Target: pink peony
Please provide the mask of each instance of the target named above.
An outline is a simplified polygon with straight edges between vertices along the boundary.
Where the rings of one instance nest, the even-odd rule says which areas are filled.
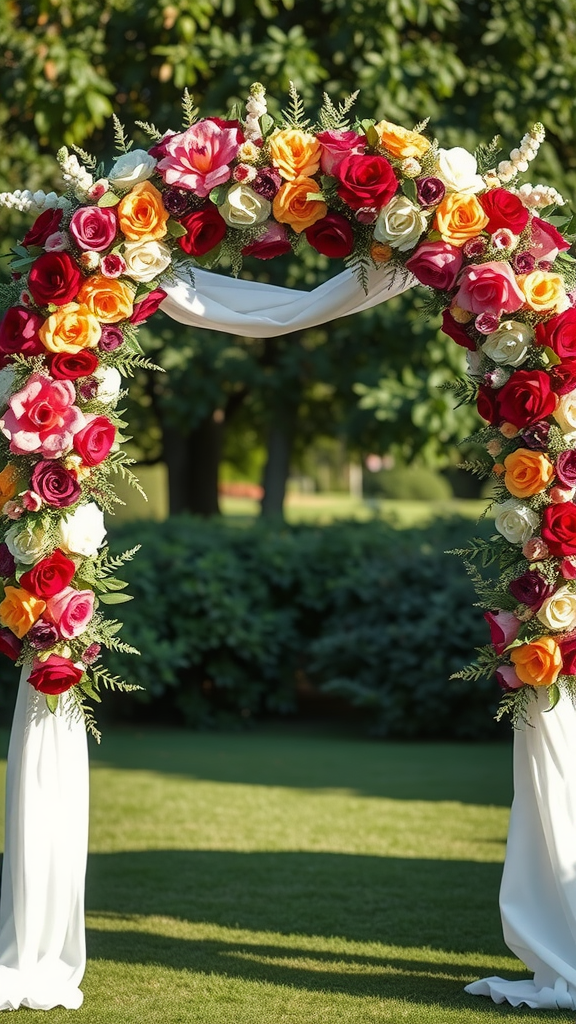
[[[525,299],[517,284],[511,266],[505,262],[489,262],[476,266],[468,266],[462,273],[454,302],[460,308],[477,314],[486,312],[498,315],[514,312],[523,306]]]
[[[79,591],[69,586],[47,601],[45,616],[57,626],[60,636],[67,639],[71,639],[82,634],[93,616],[94,606],[94,592],[90,590]]]
[[[8,408],[0,420],[0,429],[10,442],[10,450],[17,455],[41,454],[46,458],[56,458],[71,449],[74,434],[85,426],[85,418],[81,411],[74,405],[75,391],[73,384],[67,380],[58,380],[36,373],[31,376],[23,389],[10,397]]]
[[[156,167],[167,184],[194,191],[198,196],[206,197],[214,187],[229,180],[231,176],[230,162],[235,158],[239,149],[237,128],[221,127],[212,120],[203,120],[192,126],[184,132],[171,135],[162,145],[164,155]]]
[[[500,610],[496,612],[485,612],[484,617],[490,628],[491,641],[495,651],[498,655],[502,654],[507,647],[515,640],[518,634],[520,626],[520,622],[516,616],[511,612]]]
[[[438,290],[449,291],[454,285],[458,274],[462,266],[463,257],[460,249],[444,241],[423,242],[407,262],[407,267],[420,283]]]
[[[83,250],[101,252],[109,248],[112,244],[116,236],[118,228],[118,221],[115,208],[100,208],[96,206],[87,206],[77,210],[70,221],[69,230],[77,244]]]
[[[317,138],[322,148],[320,162],[322,172],[327,175],[334,175],[343,159],[351,154],[362,154],[365,149],[365,139],[353,131],[328,130],[318,133]]]

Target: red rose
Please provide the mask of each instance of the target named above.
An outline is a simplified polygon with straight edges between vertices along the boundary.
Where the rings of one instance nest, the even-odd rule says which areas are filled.
[[[550,347],[562,359],[576,357],[576,307],[570,307],[562,313],[543,322],[538,323],[536,329],[536,343],[542,345]]]
[[[180,222],[188,233],[178,240],[181,247],[187,254],[199,257],[205,255],[218,245],[225,236],[227,227],[225,222],[214,205],[210,204],[187,215]]]
[[[435,241],[421,244],[407,262],[406,266],[419,282],[436,290],[448,291],[454,287],[459,272],[462,266],[463,258],[461,249],[447,242]],[[466,348],[470,343],[470,339],[467,339]]]
[[[76,477],[59,462],[52,460],[42,460],[35,465],[31,478],[31,488],[45,503],[57,508],[68,507],[76,502],[81,494],[81,489]]]
[[[53,653],[43,663],[35,660],[28,681],[36,690],[45,694],[57,695],[66,691],[79,682],[83,675],[83,670],[76,667],[71,661]]]
[[[277,257],[293,251],[290,243],[286,229],[283,225],[270,221],[262,234],[242,249],[242,254],[265,260]]]
[[[489,220],[485,230],[491,234],[501,228],[506,228],[516,235],[520,235],[528,223],[529,212],[518,197],[504,188],[495,188],[488,191],[479,197],[479,201]]]
[[[552,389],[559,395],[564,395],[576,389],[576,359],[570,359],[552,367],[549,372],[549,375]]]
[[[499,416],[495,391],[487,385],[481,383],[478,390],[477,403],[477,410],[481,417],[494,426],[499,422]]]
[[[476,345],[467,333],[464,326],[457,322],[453,317],[448,308],[443,311],[442,326],[442,331],[449,337],[459,345],[471,351],[476,351]]]
[[[33,264],[29,273],[28,286],[34,300],[40,307],[50,304],[63,305],[75,299],[82,283],[83,277],[78,267],[72,258],[65,252],[54,252],[40,255]]]
[[[337,168],[337,176],[340,181],[337,191],[340,198],[355,211],[364,207],[375,207],[379,209],[387,204],[398,189],[398,183],[391,165],[387,159],[381,156],[359,155],[352,154],[344,159]]]
[[[322,254],[331,258],[341,258],[350,255],[354,247],[354,233],[350,223],[345,217],[338,213],[330,212],[324,217],[306,229],[305,234],[310,245]]]
[[[25,356],[33,356],[45,352],[45,348],[39,338],[38,331],[44,322],[44,318],[38,314],[24,307],[14,306],[8,309],[0,324],[0,357],[5,364],[8,357],[14,354],[21,354]]]
[[[99,361],[96,355],[91,351],[84,349],[75,354],[63,353],[58,353],[53,356],[50,365],[51,376],[56,379],[63,379],[74,380],[78,378],[90,376],[99,365]]]
[[[116,428],[106,416],[94,416],[83,429],[74,435],[73,442],[75,451],[80,455],[85,465],[93,466],[98,465],[107,457],[114,442],[116,432]]]
[[[554,411],[556,404],[556,397],[551,389],[549,376],[546,372],[539,370],[520,370],[515,372],[509,380],[497,393],[497,403],[501,421],[511,422],[517,428],[522,428],[547,417]]]
[[[0,653],[4,654],[13,661],[17,660],[20,654],[22,646],[22,641],[12,633],[11,629],[5,628],[0,628]]]
[[[74,562],[66,556],[60,549],[56,549],[51,555],[43,559],[21,576],[20,585],[29,592],[40,598],[49,598],[54,596],[70,585],[76,570]]]
[[[140,302],[134,306],[133,313],[130,318],[129,322],[135,325],[142,324],[145,320],[156,312],[167,294],[163,289],[159,288],[152,291]],[[105,350],[110,350],[117,347],[116,345],[112,346],[108,345],[108,348],[102,344],[102,338],[100,345]]]
[[[27,247],[32,246],[43,246],[46,240],[50,235],[58,230],[63,214],[63,209],[48,209],[41,213],[23,239],[21,244]]]
[[[572,501],[546,506],[543,512],[541,535],[552,555],[558,557],[576,554],[576,506]]]
[[[562,670],[563,674],[572,675],[576,675],[576,635],[572,634],[558,640],[563,660],[563,666]]]

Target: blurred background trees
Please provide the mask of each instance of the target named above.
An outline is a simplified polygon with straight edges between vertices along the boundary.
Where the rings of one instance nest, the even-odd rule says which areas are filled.
[[[473,146],[499,132],[507,152],[534,120],[543,120],[549,134],[534,173],[568,196],[576,191],[576,147],[573,128],[573,88],[576,77],[576,13],[572,0],[319,0],[112,0],[41,0],[34,2],[5,1],[0,8],[0,36],[5,54],[0,69],[0,190],[56,186],[54,153],[61,144],[79,143],[108,161],[113,153],[109,115],[115,110],[139,144],[146,145],[133,125],[136,119],[152,121],[162,130],[178,127],[180,95],[186,85],[205,114],[225,111],[244,96],[255,79],[265,83],[272,113],[284,102],[290,79],[295,82],[313,114],[325,89],[335,100],[359,88],[358,112],[411,125],[428,116],[441,144]],[[224,475],[265,483],[264,513],[280,514],[289,470],[319,479],[321,460],[334,467],[360,464],[369,453],[446,469],[458,461],[454,444],[473,430],[474,414],[468,409],[453,410],[452,397],[438,387],[463,370],[463,353],[418,315],[423,295],[415,292],[359,316],[273,341],[258,341],[210,332],[194,332],[157,315],[144,332],[146,346],[168,373],[135,379],[129,402],[137,455],[144,462],[164,461],[168,465],[172,511],[218,512],[218,480]],[[246,261],[245,276],[307,289],[341,269],[310,251],[304,260]],[[17,217],[2,211],[3,252],[25,227]]]

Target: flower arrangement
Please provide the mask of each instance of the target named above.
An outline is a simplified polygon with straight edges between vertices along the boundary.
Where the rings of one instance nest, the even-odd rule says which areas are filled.
[[[100,686],[126,686],[97,664],[101,646],[133,650],[117,639],[118,622],[105,620],[100,606],[129,599],[113,572],[133,551],[114,560],[106,553],[102,509],[112,511],[116,500],[109,476],[117,471],[135,482],[121,444],[121,377],[149,364],[137,341],[137,327],[161,304],[165,278],[227,261],[237,275],[245,255],[266,260],[307,246],[354,269],[366,287],[368,270],[384,265],[411,275],[431,290],[429,312],[441,312],[443,331],[468,352],[469,377],[455,385],[459,399],[473,401],[488,424],[476,437],[487,455],[471,468],[496,480],[495,537],[463,551],[485,609],[493,640],[461,675],[468,680],[493,671],[505,692],[502,707],[521,719],[534,687],[546,686],[553,706],[563,687],[576,696],[576,376],[576,264],[568,252],[573,226],[555,189],[518,183],[545,137],[541,124],[533,127],[510,157],[496,165],[496,141],[472,154],[459,147],[447,150],[425,136],[426,121],[410,130],[385,120],[350,120],[355,95],[335,107],[328,96],[313,127],[295,90],[279,120],[269,116],[263,86],[253,85],[244,113],[201,119],[185,92],[183,130],[162,135],[152,125],[140,124],[153,140],[149,150],[133,149],[117,119],[114,130],[119,154],[107,174],[85,152],[57,154],[67,188],[64,195],[22,192],[0,195],[0,205],[39,211],[39,217],[14,252],[12,284],[3,290],[5,313],[0,325],[0,576],[0,650],[31,668],[29,679],[54,711],[63,692],[94,726],[85,698],[99,699]],[[499,563],[497,582],[481,577],[474,560],[484,566]]]

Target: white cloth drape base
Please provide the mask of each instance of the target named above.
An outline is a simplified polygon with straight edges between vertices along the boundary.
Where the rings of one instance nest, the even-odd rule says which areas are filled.
[[[508,946],[535,976],[527,981],[509,981],[496,977],[480,980],[466,987],[470,994],[490,996],[497,1004],[506,1001],[515,1006],[525,1004],[531,1008],[576,1010],[576,707],[564,696],[554,710],[547,712],[546,692],[538,691],[530,716],[530,725],[516,731],[514,741],[514,792],[505,862],[500,893],[500,906],[504,938]]]
[[[22,1006],[45,1010],[61,1005],[68,1009],[79,1009],[83,998],[79,985],[85,971],[84,890],[88,840],[88,813],[89,793],[87,740],[84,722],[63,712],[50,714],[43,696],[27,683],[28,670],[22,671],[10,740],[6,789],[6,835],[0,903],[0,1010],[12,1010]]]

